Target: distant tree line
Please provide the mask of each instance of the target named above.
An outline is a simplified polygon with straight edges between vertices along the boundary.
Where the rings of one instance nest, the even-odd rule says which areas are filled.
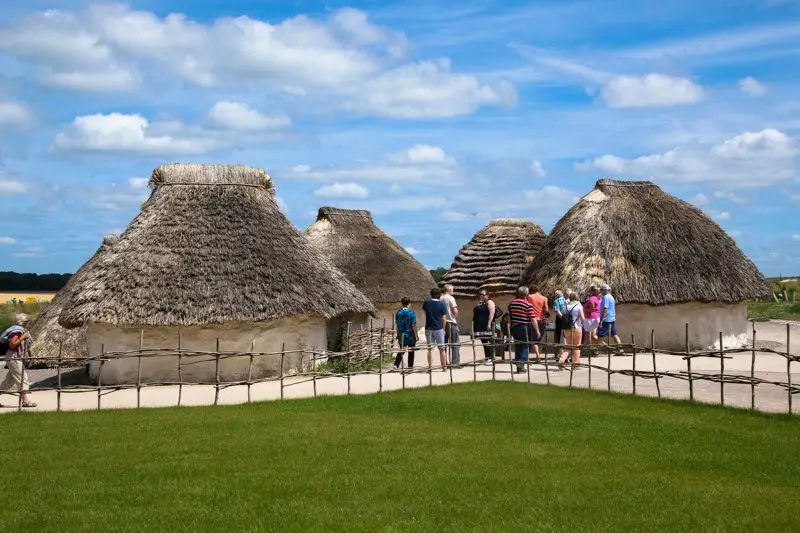
[[[70,278],[72,274],[44,274],[20,273],[4,271],[0,273],[0,291],[11,292],[11,291],[30,292],[55,292],[63,288]]]
[[[441,284],[442,279],[444,275],[447,271],[447,268],[443,267],[437,267],[437,268],[429,271],[431,274],[434,280],[437,284]]]

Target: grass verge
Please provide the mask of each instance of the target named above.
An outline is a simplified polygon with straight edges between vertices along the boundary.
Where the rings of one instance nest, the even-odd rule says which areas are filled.
[[[800,302],[790,303],[792,302],[768,302],[752,301],[747,303],[748,311],[748,319],[758,321],[767,321],[772,319],[789,320],[800,320]]]
[[[13,413],[0,416],[0,454],[7,465],[0,486],[9,497],[0,518],[0,531],[323,531],[498,531],[797,531],[800,527],[800,419],[603,393],[509,383],[479,383],[354,397],[328,397],[238,406],[64,413]]]

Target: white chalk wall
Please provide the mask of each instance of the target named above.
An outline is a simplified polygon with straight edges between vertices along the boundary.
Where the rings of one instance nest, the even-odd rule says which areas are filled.
[[[213,326],[122,328],[105,324],[90,324],[88,328],[89,354],[93,356],[106,352],[139,351],[140,332],[143,331],[143,349],[177,349],[179,342],[183,350],[214,352],[218,338],[220,352],[250,352],[254,342],[254,351],[263,353],[280,352],[284,343],[287,352],[301,350],[307,353],[288,353],[284,359],[284,372],[288,373],[310,367],[311,351],[323,352],[327,345],[326,321],[321,318],[289,318],[255,323],[237,323]],[[179,381],[178,356],[142,357],[141,382],[175,382]],[[215,383],[216,360],[212,356],[182,357],[181,378],[184,382],[202,383]],[[109,360],[102,364],[102,384],[137,384],[138,357]],[[249,369],[249,355],[220,359],[219,371],[221,381],[247,381]],[[280,356],[263,356],[253,358],[252,379],[280,375]],[[100,371],[100,362],[91,362],[89,366],[90,377],[96,384]]]
[[[639,304],[619,304],[617,308],[617,329],[622,342],[627,343],[631,342],[631,333],[635,335],[637,345],[650,345],[651,330],[655,330],[655,347],[670,350],[685,350],[685,324],[689,322],[689,338],[690,350],[700,350],[712,347],[719,348],[719,333],[723,332],[723,344],[725,348],[740,347],[746,345],[749,328],[746,303],[729,304],[696,302],[661,306],[654,306]]]

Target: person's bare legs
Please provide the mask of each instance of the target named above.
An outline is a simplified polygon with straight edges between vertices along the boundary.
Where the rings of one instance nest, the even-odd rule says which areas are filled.
[[[447,366],[447,358],[446,351],[444,347],[440,347],[440,360],[443,371],[444,371],[446,366]]]

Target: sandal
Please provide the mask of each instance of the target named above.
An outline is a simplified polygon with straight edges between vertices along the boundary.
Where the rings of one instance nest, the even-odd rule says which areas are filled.
[[[30,401],[26,401],[22,403],[22,407],[27,408],[33,408],[37,407],[37,404],[34,402]]]

